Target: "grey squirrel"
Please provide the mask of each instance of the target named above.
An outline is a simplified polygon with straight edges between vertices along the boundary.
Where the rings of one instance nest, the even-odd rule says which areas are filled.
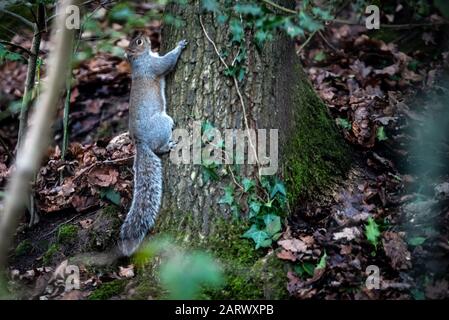
[[[161,205],[162,191],[162,167],[159,155],[169,152],[176,145],[171,139],[174,121],[166,112],[165,85],[165,76],[173,70],[182,51],[188,45],[186,40],[180,41],[175,49],[163,56],[151,51],[151,41],[143,35],[139,35],[130,42],[125,54],[131,66],[131,75],[132,79],[129,108],[129,133],[135,144],[136,152],[134,163],[134,193],[130,209],[121,228],[119,247],[123,255],[129,256],[135,252],[151,227],[153,226]]]

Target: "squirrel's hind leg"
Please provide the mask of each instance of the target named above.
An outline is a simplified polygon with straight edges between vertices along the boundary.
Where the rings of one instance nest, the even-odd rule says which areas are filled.
[[[172,118],[165,113],[161,113],[154,115],[151,119],[151,130],[148,135],[151,148],[156,154],[162,154],[170,152],[176,145],[172,140],[172,132],[174,123]]]

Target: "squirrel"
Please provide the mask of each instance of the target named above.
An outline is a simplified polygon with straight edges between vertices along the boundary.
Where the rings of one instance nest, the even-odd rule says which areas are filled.
[[[124,54],[131,66],[131,76],[132,80],[129,107],[129,133],[135,145],[136,153],[134,164],[134,191],[131,206],[120,231],[119,247],[122,254],[128,256],[134,253],[141,243],[149,230],[154,224],[161,205],[162,191],[162,168],[160,156],[171,151],[176,145],[171,139],[174,121],[166,112],[165,83],[165,76],[173,70],[182,51],[187,45],[187,40],[181,40],[174,49],[162,57],[151,50],[151,42],[149,38],[139,34],[130,43]]]

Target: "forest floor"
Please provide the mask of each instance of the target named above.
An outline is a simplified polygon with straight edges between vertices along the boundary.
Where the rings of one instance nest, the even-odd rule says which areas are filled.
[[[291,298],[344,299],[433,299],[449,297],[449,173],[446,165],[449,155],[448,129],[449,81],[445,75],[449,62],[449,50],[441,45],[447,38],[436,26],[368,31],[364,27],[334,23],[314,35],[299,55],[317,92],[329,107],[330,113],[354,152],[353,166],[347,176],[333,189],[332,197],[305,202],[293,209],[281,238],[271,250],[286,264],[285,283]],[[81,289],[64,293],[64,271],[68,264],[67,259],[88,252],[109,251],[115,244],[119,227],[132,198],[132,160],[134,149],[128,138],[119,134],[126,131],[128,121],[129,67],[117,52],[101,52],[76,63],[70,103],[70,145],[64,161],[61,154],[62,120],[55,124],[54,147],[50,148],[34,186],[36,204],[41,222],[29,228],[25,219],[21,222],[10,257],[11,284],[27,298],[42,299],[136,298],[134,279],[139,270],[127,261],[105,267],[81,266]],[[0,65],[0,186],[3,190],[12,168],[18,125],[14,111],[21,96],[27,65],[12,61]],[[115,44],[121,49],[127,45],[127,35],[120,25],[111,23],[99,16],[100,28],[112,28],[122,36]],[[378,291],[366,288],[367,266],[378,267],[380,279]],[[160,24],[152,22],[146,26],[153,43],[160,43]],[[29,39],[17,35],[14,41],[29,48]],[[400,22],[402,13],[398,10],[397,17],[388,17]],[[428,18],[429,22],[438,21],[436,13]],[[299,49],[305,39],[299,39]],[[62,109],[57,119],[62,119]]]

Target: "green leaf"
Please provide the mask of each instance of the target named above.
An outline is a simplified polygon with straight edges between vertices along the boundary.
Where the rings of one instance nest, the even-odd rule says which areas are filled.
[[[242,181],[242,185],[243,187],[245,192],[247,192],[252,188],[256,185],[255,184],[254,180],[253,180],[249,178],[244,178]]]
[[[313,18],[303,11],[302,10],[299,14],[299,22],[301,27],[310,32],[314,32],[322,28],[322,25],[318,22],[313,19]]]
[[[120,204],[121,197],[119,192],[116,191],[112,188],[102,188],[100,192],[100,196],[101,198],[105,198],[107,199],[116,205],[119,206]]]
[[[265,203],[264,202],[264,206],[268,208],[272,208],[274,199],[271,199]]]
[[[414,246],[418,246],[423,244],[427,239],[423,237],[413,237],[408,240],[409,245]]]
[[[232,186],[228,186],[224,188],[225,193],[223,197],[220,199],[218,203],[221,204],[225,204],[232,205],[234,202],[234,187]]]
[[[250,210],[249,217],[250,218],[257,216],[257,215],[260,211],[260,209],[262,205],[259,201],[250,199],[252,200],[249,200],[249,206]]]
[[[303,270],[310,276],[313,276],[314,274],[315,267],[312,263],[306,262],[305,261],[302,265]]]
[[[135,17],[135,13],[134,11],[128,4],[124,3],[119,3],[113,7],[109,13],[109,16],[108,16],[111,21],[118,22],[128,22],[126,21],[131,20]]]
[[[285,18],[283,25],[283,29],[286,31],[289,36],[293,38],[299,36],[304,36],[305,34],[303,28],[302,29],[299,25],[292,23],[292,22],[290,18]]]
[[[342,118],[336,118],[336,124],[341,127],[347,130],[351,130],[352,128],[352,126],[350,122],[346,119]]]
[[[219,180],[219,176],[216,170],[216,166],[214,165],[211,165],[207,166],[202,166],[202,169],[203,179],[206,184],[209,180],[215,181]]]
[[[257,225],[253,224],[250,229],[245,232],[242,237],[246,238],[251,239],[255,242],[256,246],[256,250],[262,247],[267,247],[271,246],[272,242],[272,241],[269,235],[264,231],[258,229]]]
[[[221,10],[219,10],[219,5],[217,1],[215,0],[203,0],[202,2],[202,6],[205,10],[213,12],[217,12]]]
[[[285,186],[283,182],[279,180],[277,180],[272,190],[271,189],[270,197],[272,198],[278,193],[284,196],[287,194]]]
[[[318,51],[315,55],[313,59],[317,62],[321,62],[325,60],[326,60],[327,57],[324,51],[323,50],[319,50],[321,51]]]
[[[365,226],[365,235],[368,241],[369,241],[376,249],[379,242],[379,238],[381,234],[379,229],[379,225],[376,223],[372,217],[368,218],[368,222]]]
[[[333,16],[331,15],[329,11],[321,9],[322,8],[317,7],[313,7],[312,9],[312,13],[319,18],[323,20],[329,20],[333,19]]]
[[[316,269],[324,269],[326,267],[327,255],[326,251],[324,251],[324,253],[322,257],[321,256],[320,260],[316,266],[315,270]]]
[[[385,130],[383,126],[382,126],[378,128],[377,131],[376,135],[378,140],[380,141],[384,141],[388,139],[387,134],[386,136]]]
[[[268,214],[263,216],[263,220],[265,224],[265,231],[271,236],[273,236],[281,231],[282,228],[281,223],[280,217],[276,215],[272,214]]]
[[[230,24],[230,31],[232,35],[232,37],[231,42],[235,42],[239,43],[242,42],[244,35],[244,30],[240,20],[236,19],[231,19]]]
[[[168,290],[170,299],[197,299],[203,287],[208,287],[215,288],[220,286],[223,282],[223,276],[222,271],[219,265],[210,255],[200,252],[195,252],[191,253],[176,253],[169,256],[167,261],[162,262],[159,273],[161,282],[164,288]]]
[[[254,37],[257,45],[260,47],[262,47],[264,42],[268,40],[271,40],[272,38],[271,34],[267,31],[263,30],[257,30]]]
[[[237,4],[234,6],[234,10],[238,13],[244,14],[245,15],[260,16],[263,12],[260,6],[259,6],[255,4]]]

